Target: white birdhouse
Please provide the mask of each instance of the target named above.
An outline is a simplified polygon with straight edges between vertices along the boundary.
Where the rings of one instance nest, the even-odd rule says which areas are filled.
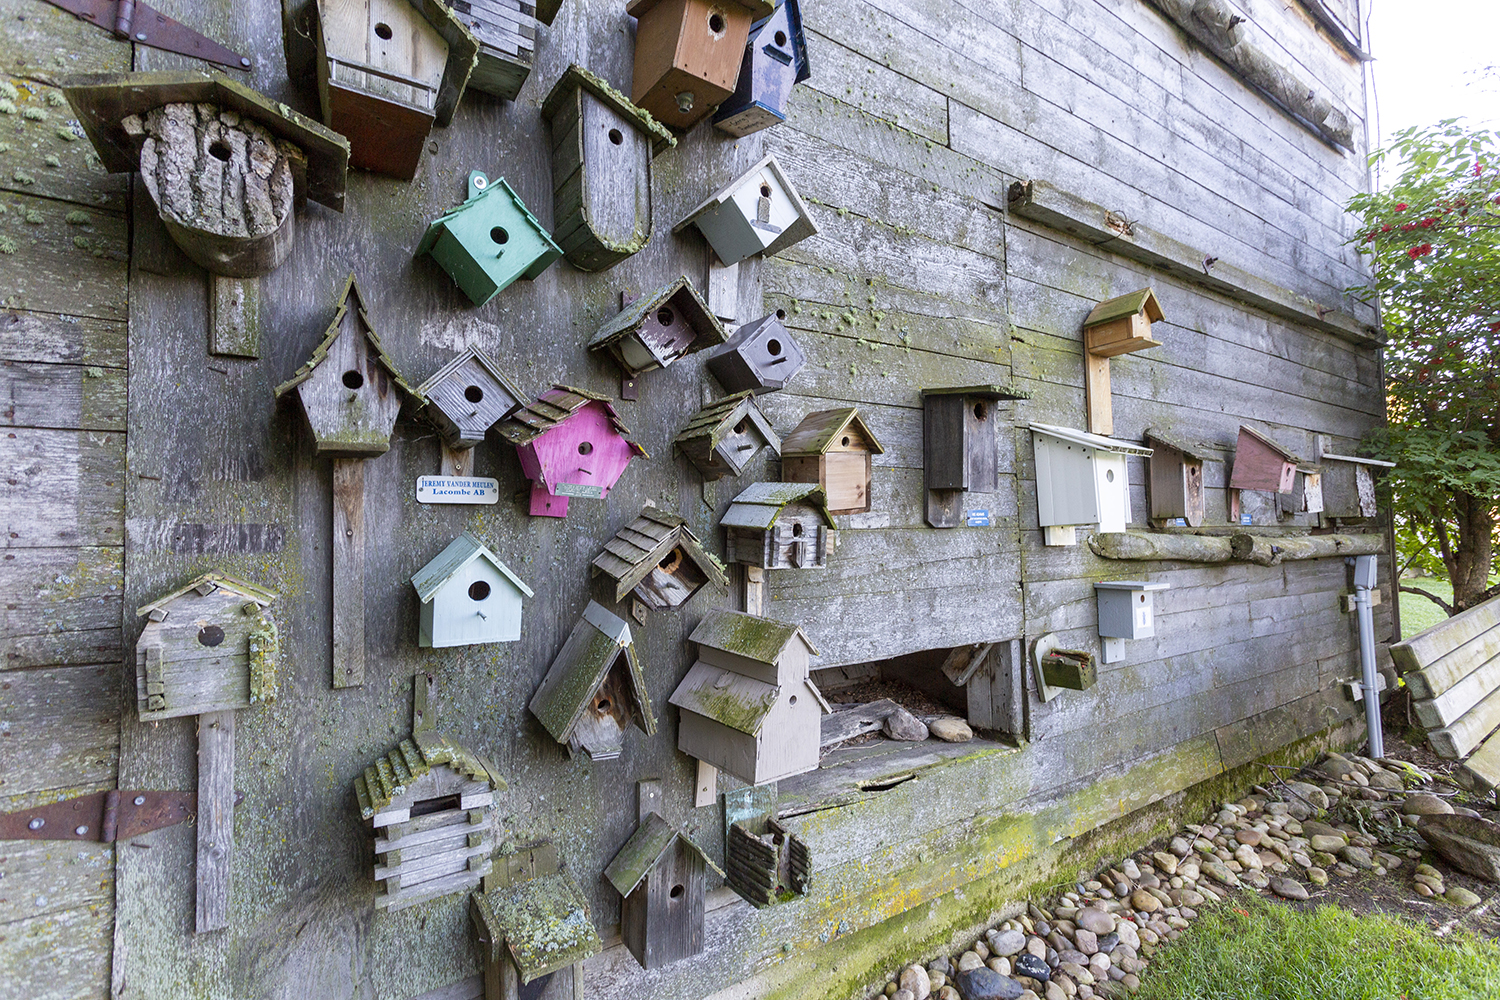
[[[1074,529],[1077,525],[1098,524],[1100,532],[1123,532],[1132,519],[1126,461],[1127,456],[1150,457],[1150,448],[1063,427],[1030,423],[1034,444],[1039,522],[1048,545],[1070,545],[1076,542]]]
[[[805,205],[773,155],[768,156],[703,203],[673,229],[677,234],[691,224],[698,227],[723,263],[728,266],[758,254],[772,256],[818,232]]]
[[[466,531],[411,578],[422,604],[419,643],[420,647],[444,647],[495,642],[513,642],[520,638],[523,599],[533,597],[533,591],[486,547]]]

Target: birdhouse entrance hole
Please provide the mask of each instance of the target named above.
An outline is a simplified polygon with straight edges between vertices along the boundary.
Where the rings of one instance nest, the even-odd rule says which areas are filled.
[[[471,599],[477,602],[485,601],[490,595],[491,588],[489,583],[483,580],[472,583],[468,589],[468,594]]]
[[[767,353],[774,357],[780,357],[782,353],[782,346],[779,340],[773,338],[766,341],[766,347]]]
[[[675,884],[670,890],[669,895],[671,899],[679,899],[685,894],[685,886],[681,884]]]
[[[770,198],[772,194],[772,187],[767,183],[763,182],[760,186],[760,194],[762,198]]]
[[[461,796],[456,794],[446,796],[417,800],[411,807],[410,814],[412,818],[458,809],[461,807]]]
[[[715,38],[719,38],[723,36],[727,27],[726,19],[721,11],[715,10],[710,12],[708,19],[708,28]]]
[[[976,419],[981,421],[986,420],[989,414],[988,408],[984,402],[979,402],[974,404],[973,412]]]
[[[228,162],[231,158],[231,151],[226,143],[222,141],[215,141],[207,148],[210,155],[222,162]]]
[[[481,402],[485,396],[482,388],[476,385],[470,385],[464,391],[465,399],[471,403],[477,404]]]
[[[358,390],[364,385],[364,377],[362,373],[356,370],[345,371],[342,377],[342,384],[347,388],[351,390]]]
[[[775,44],[779,47],[784,47],[787,43],[787,36],[785,32],[781,31],[777,31],[774,35]]]
[[[387,24],[383,22],[378,22],[374,28],[375,33],[381,40],[390,41],[393,37],[393,32],[391,27]]]
[[[656,318],[658,322],[664,327],[671,326],[675,318],[674,314],[670,308],[663,307],[657,311]]]
[[[507,243],[509,239],[509,235],[506,229],[497,225],[490,230],[490,236],[493,242],[499,245],[503,245]]]
[[[217,646],[222,643],[225,637],[225,631],[219,625],[208,625],[200,630],[197,637],[200,644],[209,647]]]
[[[617,146],[623,144],[624,137],[622,132],[618,129],[611,128],[608,133],[609,140],[612,144]]]
[[[585,441],[579,443],[577,447],[578,453],[585,456],[591,454],[593,450],[593,445],[589,442]]]

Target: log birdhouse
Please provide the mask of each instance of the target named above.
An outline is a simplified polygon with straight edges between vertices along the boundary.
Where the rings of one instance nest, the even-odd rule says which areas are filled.
[[[1395,463],[1369,458],[1332,453],[1331,442],[1327,435],[1319,435],[1317,439],[1317,462],[1323,469],[1321,484],[1324,516],[1332,518],[1372,518],[1378,515],[1378,504],[1375,488],[1375,477],[1385,470],[1395,467]]]
[[[1085,378],[1089,432],[1105,436],[1113,434],[1112,402],[1109,369],[1109,358],[1157,346],[1161,343],[1151,338],[1151,323],[1163,320],[1163,313],[1152,289],[1148,288],[1102,302],[1094,308],[1084,322]]]
[[[542,114],[551,124],[555,230],[553,236],[571,264],[589,273],[606,270],[644,248],[652,233],[651,161],[656,154],[677,144],[671,133],[598,76],[573,64],[554,86],[542,106]]]
[[[655,736],[656,723],[644,674],[628,624],[592,600],[555,658],[528,707],[557,742],[568,747],[570,756],[583,751],[591,760],[613,760],[621,755],[625,731],[632,723],[648,736]]]
[[[481,171],[470,172],[467,200],[431,223],[417,250],[417,255],[428,254],[443,268],[476,306],[483,305],[519,278],[534,280],[562,255],[561,249],[502,177],[489,181]]]
[[[733,94],[753,20],[771,15],[773,7],[769,0],[631,0],[626,12],[637,20],[632,101],[674,129],[686,129],[712,112],[716,106]]]
[[[474,536],[465,531],[410,579],[421,601],[419,647],[432,648],[519,640],[524,600],[533,596],[533,591]]]
[[[1123,532],[1131,518],[1126,456],[1151,457],[1152,449],[1067,428],[1032,423],[1039,522],[1048,545],[1070,545],[1076,542],[1075,526],[1097,523],[1101,532]]]
[[[1246,425],[1240,425],[1229,488],[1236,490],[1246,489],[1288,494],[1293,489],[1298,463],[1297,458],[1260,432]]]
[[[828,510],[823,487],[810,483],[756,483],[736,497],[720,521],[725,533],[725,560],[770,569],[806,569],[826,567],[829,533],[835,527]]]
[[[513,1000],[522,995],[520,987],[554,973],[568,973],[570,967],[602,950],[602,943],[592,923],[590,911],[580,886],[562,864],[555,844],[541,843],[496,857],[491,873],[485,877],[483,891],[471,895],[470,913],[483,962],[484,1000]]]
[[[872,456],[885,451],[859,416],[856,407],[810,413],[782,442],[782,479],[786,482],[816,483],[823,488],[830,514],[844,514],[870,511],[871,507]]]
[[[656,969],[702,952],[704,945],[703,927],[705,907],[706,869],[710,867],[722,877],[725,873],[683,832],[652,811],[643,817],[636,831],[607,866],[603,876],[621,896],[621,936],[628,950],[645,969]]]
[[[679,708],[679,750],[751,784],[762,784],[815,769],[818,765],[822,714],[830,709],[810,677],[810,658],[818,652],[798,626],[737,612],[713,610],[689,637],[698,647],[698,658],[668,701]]]
[[[477,57],[468,87],[513,102],[532,71],[536,46],[537,25],[542,13],[540,4],[534,17],[530,5],[521,0],[460,0],[450,4],[478,42]],[[551,24],[550,18],[542,23]]]
[[[691,224],[699,229],[724,265],[729,266],[755,255],[773,256],[818,232],[807,208],[772,154],[747,171],[699,206],[672,230],[678,234]]]
[[[418,387],[418,394],[427,401],[428,412],[449,447],[455,450],[469,449],[481,442],[489,428],[518,409],[525,400],[511,381],[484,351],[469,347]]]
[[[137,170],[171,238],[193,262],[215,274],[249,278],[272,271],[284,261],[295,241],[295,208],[308,198],[342,212],[350,149],[344,137],[239,83],[201,73],[134,73],[76,77],[63,90],[105,168],[113,173]]]
[[[682,356],[725,343],[727,332],[685,275],[633,302],[601,327],[589,343],[589,350],[610,353],[628,378],[670,365]]]
[[[1190,527],[1200,527],[1205,516],[1205,498],[1203,480],[1204,455],[1201,448],[1157,430],[1147,429],[1143,437],[1153,450],[1148,466],[1148,488],[1151,520],[1160,522],[1181,519]]]
[[[810,68],[798,0],[784,0],[771,16],[754,23],[751,28],[735,91],[719,108],[714,117],[714,127],[738,138],[784,122],[793,86],[810,78]]]
[[[806,355],[776,316],[772,314],[740,327],[729,340],[710,354],[705,366],[729,393],[749,391],[759,394],[783,389],[806,364]]]
[[[745,899],[757,907],[766,907],[790,895],[805,895],[811,883],[812,866],[810,850],[804,840],[790,833],[773,818],[760,817],[754,820],[736,822],[729,827],[726,847],[727,883]]]
[[[605,575],[615,581],[614,600],[619,603],[632,593],[649,607],[659,610],[681,606],[710,581],[722,592],[729,585],[726,571],[717,558],[705,550],[681,517],[649,506],[605,544],[605,550],[593,561],[594,575]]]
[[[566,517],[570,498],[603,499],[625,471],[632,457],[650,457],[633,439],[606,397],[560,384],[497,425],[498,434],[516,447],[524,473],[532,482],[530,513],[534,516]]]
[[[693,418],[674,440],[674,444],[695,467],[707,483],[731,475],[738,476],[764,446],[779,454],[781,445],[780,439],[756,403],[753,392],[745,391],[706,406]]]
[[[924,480],[927,493],[926,523],[939,528],[957,527],[961,521],[961,501],[964,493],[993,493],[999,490],[999,431],[1001,420],[997,402],[1019,398],[1015,391],[996,385],[922,389],[923,419]]]
[[[317,0],[317,82],[324,123],[349,139],[352,165],[407,181],[413,178],[433,124],[448,126],[468,84],[480,43],[451,8],[437,0],[374,0],[352,3],[341,0]]]

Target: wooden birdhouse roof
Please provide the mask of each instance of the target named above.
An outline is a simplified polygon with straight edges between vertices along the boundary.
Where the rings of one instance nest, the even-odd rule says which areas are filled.
[[[604,79],[576,64],[572,64],[562,75],[544,100],[541,110],[543,118],[552,119],[569,96],[576,90],[582,89],[592,95],[651,139],[653,156],[676,145],[676,137],[647,111],[634,104],[621,92],[613,87]]]
[[[1246,436],[1273,452],[1287,462],[1296,464],[1301,460],[1261,432],[1247,425],[1241,424],[1239,428],[1240,443],[1243,444]]]
[[[428,603],[452,576],[475,559],[482,558],[488,562],[528,598],[534,596],[533,591],[492,552],[476,538],[466,531],[456,538],[411,578],[411,582],[416,589],[422,604]]]
[[[630,685],[636,705],[640,710],[637,723],[648,736],[655,735],[656,723],[642,665],[638,659],[628,624],[592,600],[550,668],[528,707],[558,742],[567,741],[591,699],[623,651],[627,659]]]
[[[931,396],[962,396],[996,400],[1021,400],[1031,398],[1029,393],[1012,387],[995,384],[985,384],[957,387],[924,388],[919,391],[923,398]]]
[[[680,516],[648,506],[642,510],[641,514],[605,543],[605,549],[593,562],[595,574],[604,573],[616,581],[616,602],[621,601],[638,585],[678,546],[708,578],[722,589],[728,586],[727,570],[717,558],[703,548],[700,541]]]
[[[1093,309],[1084,322],[1085,329],[1143,312],[1151,322],[1163,320],[1163,314],[1159,303],[1151,288],[1146,288],[1101,302]]]
[[[755,392],[747,390],[705,406],[693,417],[674,440],[674,444],[679,446],[696,439],[707,438],[709,450],[717,447],[726,436],[743,420],[749,420],[774,451],[780,452],[781,440],[755,402]]]
[[[1138,445],[1112,438],[1058,426],[1042,424],[1033,422],[1028,425],[1030,430],[1059,440],[1093,449],[1125,455],[1148,457],[1153,453],[1151,448]]]
[[[732,200],[735,193],[745,184],[750,182],[764,170],[769,170],[775,177],[780,187],[792,204],[797,214],[797,219],[789,226],[762,252],[763,256],[774,256],[782,250],[804,239],[817,234],[818,230],[806,206],[785,174],[773,154],[766,157],[708,198],[673,228],[673,233],[679,233],[702,216],[719,208]]]
[[[422,383],[416,390],[417,395],[423,402],[427,402],[427,394],[455,373],[468,361],[472,359],[499,383],[512,398],[518,400],[524,398],[524,394],[520,392],[486,352],[476,347],[470,347],[463,351]]]
[[[774,0],[730,0],[728,1],[750,12],[756,19],[769,17],[775,8]],[[627,12],[630,16],[638,18],[659,4],[663,0],[631,0],[627,7]]]
[[[564,385],[556,385],[534,402],[519,409],[495,428],[506,441],[518,446],[524,446],[566,421],[572,415],[592,402],[602,403],[616,432],[629,443],[633,450],[642,458],[650,458],[644,449],[629,437],[630,431],[622,422],[610,402],[610,397]]]
[[[594,927],[584,895],[574,878],[559,866],[555,871],[473,893],[471,911],[476,921],[483,926],[492,961],[499,961],[508,952],[524,984],[598,953],[604,947]],[[505,865],[506,858],[496,858],[497,867]]]
[[[1190,460],[1200,462],[1208,460],[1207,450],[1203,445],[1191,442],[1172,434],[1152,428],[1148,428],[1143,435],[1144,440],[1158,444],[1166,448],[1178,451]]]
[[[354,781],[354,792],[363,819],[371,819],[405,791],[412,781],[427,774],[435,767],[445,765],[472,780],[488,783],[493,790],[504,790],[507,786],[494,766],[481,755],[472,752],[441,732],[429,730],[418,730],[368,767]]]
[[[605,869],[604,876],[622,897],[632,893],[664,857],[675,842],[680,841],[704,860],[705,864],[722,877],[726,874],[713,861],[706,852],[684,833],[653,812],[648,813],[635,832]]]
[[[763,482],[753,484],[736,497],[720,521],[721,526],[751,528],[765,530],[773,526],[786,505],[796,502],[807,503],[815,509],[829,529],[836,525],[827,508],[826,495],[821,486],[815,483],[787,483]]]
[[[225,77],[201,72],[80,74],[62,79],[62,90],[106,170],[113,173],[136,171],[145,134],[133,134],[125,120],[163,106],[176,103],[209,104],[256,121],[278,138],[295,145],[307,159],[306,173],[294,172],[297,194],[342,212],[350,150],[347,138],[244,85]]]
[[[632,303],[606,323],[598,330],[588,345],[589,350],[601,349],[639,329],[650,315],[670,302],[681,312],[688,323],[698,334],[685,353],[691,353],[721,344],[727,339],[727,331],[686,276],[682,276]]]
[[[802,83],[811,77],[811,68],[798,0],[783,0],[779,8],[786,12],[788,23],[788,35],[796,66],[795,83]],[[751,39],[752,43],[769,22],[774,18],[774,13],[758,21],[752,26]]]
[[[773,666],[794,638],[800,639],[812,654],[817,655],[818,651],[799,626],[739,612],[715,609],[704,618],[690,636],[689,641]]]
[[[430,251],[436,243],[446,223],[479,207],[494,205],[502,210],[509,209],[519,214],[528,226],[560,256],[562,252],[546,228],[529,209],[503,176],[486,179],[476,171],[470,174],[470,196],[431,222],[416,251],[417,257]],[[482,186],[475,178],[477,174],[482,182]]]
[[[871,454],[883,454],[883,448],[859,415],[857,408],[851,407],[809,413],[782,442],[782,457],[820,455],[826,453],[849,430],[864,438]]]
[[[278,595],[271,591],[224,573],[213,571],[195,578],[183,586],[137,609],[137,616],[147,616],[154,610],[162,608],[191,591],[198,591],[200,595],[206,596],[219,590],[226,590],[258,605],[263,608],[273,603]]]
[[[322,339],[307,362],[300,366],[290,379],[275,388],[275,393],[279,398],[308,380],[316,369],[327,357],[333,344],[341,334],[343,320],[352,307],[360,318],[366,340],[374,351],[375,359],[385,369],[401,392],[411,399],[422,399],[418,391],[408,384],[384,349],[365,308],[355,275],[351,272],[337,299],[337,310]]]

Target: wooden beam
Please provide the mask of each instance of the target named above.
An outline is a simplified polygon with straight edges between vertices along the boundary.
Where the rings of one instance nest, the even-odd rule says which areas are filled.
[[[196,930],[200,933],[228,927],[233,842],[235,718],[233,710],[198,715],[198,792],[196,872]]]
[[[1232,552],[1229,538],[1182,534],[1151,534],[1135,532],[1109,532],[1092,534],[1088,540],[1089,549],[1102,558],[1124,560],[1168,560],[1213,563],[1230,561]]]
[[[237,278],[209,274],[209,350],[211,354],[237,357],[256,358],[260,357],[260,282],[258,278]]]
[[[455,451],[444,442],[441,446],[441,456],[440,475],[467,478],[473,476],[474,462],[474,448],[469,448]]]
[[[1089,433],[1105,436],[1112,436],[1114,432],[1112,413],[1112,403],[1110,379],[1110,362],[1108,357],[1096,355],[1084,350],[1086,403]]]
[[[714,804],[717,797],[717,770],[715,766],[701,760],[697,761],[697,771],[694,806],[696,808]]]
[[[365,666],[365,607],[363,505],[364,459],[335,459],[333,463],[332,630],[333,687],[339,688],[363,685]]]
[[[745,566],[745,613],[752,615],[761,616],[764,603],[765,577],[765,568],[756,566]]]

